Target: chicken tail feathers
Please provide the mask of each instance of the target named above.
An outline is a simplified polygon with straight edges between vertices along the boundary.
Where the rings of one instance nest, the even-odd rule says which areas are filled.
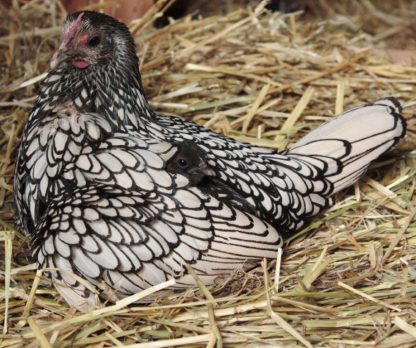
[[[372,104],[350,110],[329,121],[311,132],[299,141],[288,151],[287,155],[314,164],[314,162],[322,167],[323,161],[325,169],[325,178],[332,182],[334,192],[339,191],[355,182],[366,170],[371,163],[383,154],[393,148],[406,132],[406,123],[401,113],[402,109],[398,100],[392,97],[381,99]]]

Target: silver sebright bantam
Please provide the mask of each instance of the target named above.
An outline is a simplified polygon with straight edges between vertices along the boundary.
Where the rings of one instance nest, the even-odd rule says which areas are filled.
[[[182,119],[157,115],[150,107],[143,92],[133,38],[125,25],[104,14],[85,11],[69,15],[63,27],[61,45],[53,57],[49,74],[43,83],[36,103],[29,117],[18,154],[14,191],[21,229],[31,237],[34,257],[40,268],[47,268],[56,288],[69,304],[85,312],[94,307],[97,296],[78,280],[80,276],[103,291],[102,297],[109,293],[118,298],[132,294],[174,277],[180,287],[193,282],[186,270],[189,263],[206,284],[218,277],[226,276],[239,266],[251,267],[264,257],[273,259],[283,237],[300,228],[304,223],[327,207],[333,194],[355,182],[366,170],[371,162],[390,149],[404,136],[406,128],[399,102],[391,97],[349,111],[314,130],[283,154],[239,142]]]

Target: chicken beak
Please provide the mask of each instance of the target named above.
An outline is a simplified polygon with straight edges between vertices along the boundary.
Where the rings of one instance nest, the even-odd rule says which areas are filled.
[[[189,171],[190,174],[197,174],[209,176],[215,176],[215,172],[212,168],[208,167],[206,163],[202,162],[197,166],[198,167],[192,168]]]
[[[201,172],[208,176],[215,176],[215,171],[211,168],[204,162],[201,162],[198,167]]]
[[[62,47],[62,44],[57,51],[56,51],[52,57],[50,64],[51,69],[53,69],[59,65],[59,63],[60,63],[67,58],[67,56],[66,51],[67,51],[66,47]]]
[[[91,63],[90,59],[82,54],[82,53],[71,47],[69,49],[66,45],[62,45],[54,54],[51,59],[50,64],[51,69],[54,69],[60,65],[65,62],[71,61],[72,66],[79,69],[84,69],[88,67]]]

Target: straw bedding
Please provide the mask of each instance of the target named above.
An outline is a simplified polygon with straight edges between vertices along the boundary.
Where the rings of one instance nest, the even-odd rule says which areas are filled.
[[[408,135],[396,150],[374,165],[366,176],[352,188],[337,195],[335,205],[290,240],[276,258],[248,273],[236,271],[227,283],[204,288],[195,278],[195,287],[183,292],[153,289],[87,314],[81,314],[70,309],[30,259],[28,240],[14,228],[14,207],[11,194],[14,166],[14,155],[24,123],[59,38],[59,26],[65,15],[59,3],[40,1],[13,1],[10,9],[0,4],[0,134],[0,251],[0,321],[3,326],[0,347],[171,347],[184,345],[194,347],[322,346],[331,347],[416,347],[416,221],[415,217],[416,161],[416,100],[415,96],[416,64],[407,66],[387,60],[384,48],[416,49],[414,18],[416,14],[416,4],[410,1],[392,2],[387,1],[337,2],[332,6],[326,1],[310,2],[311,13],[273,14],[264,10],[262,5],[252,9],[238,9],[225,15],[193,19],[185,17],[161,29],[152,29],[150,24],[157,12],[156,6],[145,18],[130,23],[138,46],[144,85],[153,106],[159,111],[184,117],[240,140],[279,149],[283,149],[318,125],[344,110],[384,96],[395,95],[405,106],[404,114],[408,122]],[[156,298],[146,305],[138,305],[133,302],[149,294]]]

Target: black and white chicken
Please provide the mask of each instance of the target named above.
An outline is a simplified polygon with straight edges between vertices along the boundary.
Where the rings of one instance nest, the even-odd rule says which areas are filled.
[[[85,312],[94,307],[95,295],[74,274],[87,280],[96,287],[109,289],[118,297],[126,296],[174,277],[181,286],[193,282],[185,268],[189,263],[204,281],[210,283],[215,277],[229,275],[236,267],[253,265],[263,258],[273,258],[284,236],[297,230],[309,219],[326,208],[333,194],[355,182],[366,170],[371,162],[390,149],[404,136],[406,129],[399,102],[393,98],[387,98],[346,112],[314,130],[284,153],[241,143],[180,118],[157,115],[150,107],[143,92],[133,38],[125,25],[110,17],[96,12],[83,11],[69,15],[62,29],[62,42],[51,63],[51,70],[42,85],[37,102],[29,116],[17,157],[14,191],[20,225],[33,240],[33,255],[41,268],[48,268],[55,286],[69,304]]]

